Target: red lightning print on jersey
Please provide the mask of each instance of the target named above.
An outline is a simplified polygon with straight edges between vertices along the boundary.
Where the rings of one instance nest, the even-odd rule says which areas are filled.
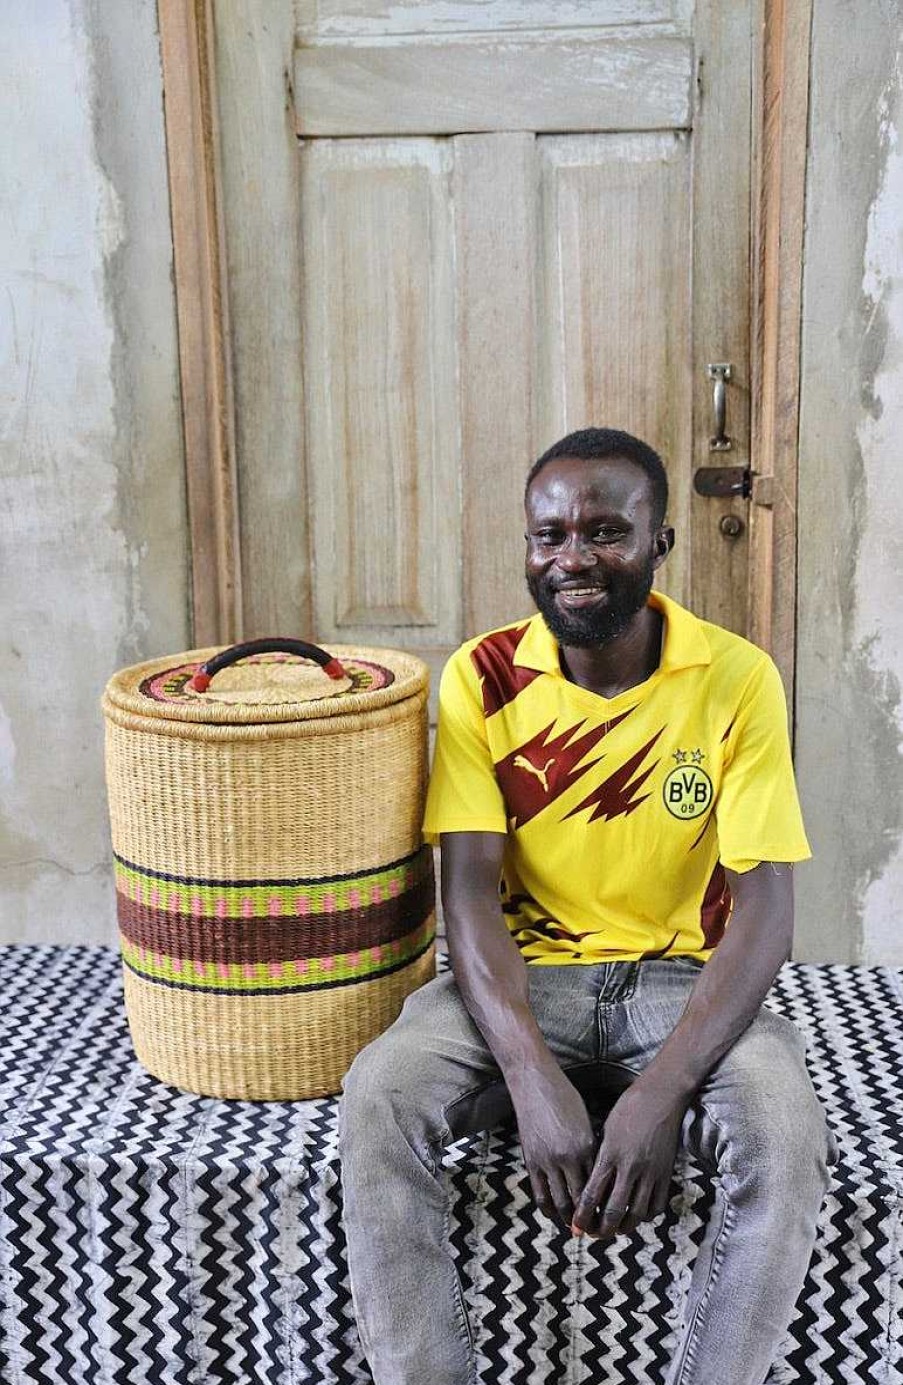
[[[732,904],[730,887],[723,867],[720,860],[716,865],[709,882],[700,910],[700,924],[707,948],[717,946],[724,935]]]
[[[639,962],[658,959],[666,956],[670,951],[679,935],[679,932],[675,932],[669,942],[662,947],[656,950],[649,950],[642,953],[637,959]]]
[[[526,623],[520,627],[500,631],[485,638],[471,652],[471,660],[480,678],[484,713],[487,718],[513,701],[519,693],[539,676],[539,671],[514,665],[513,660],[516,651],[528,627]]]
[[[579,764],[612,729],[635,709],[630,708],[619,716],[578,736],[586,723],[585,719],[552,738],[554,721],[494,765],[513,828],[520,828],[556,799],[573,783],[583,776],[598,760],[591,760],[584,765]]]
[[[645,794],[638,798],[634,797],[661,761],[656,760],[633,779],[633,775],[664,731],[664,727],[619,768],[611,774],[579,804],[567,814],[566,819],[592,806],[593,810],[588,821],[592,822],[600,818],[611,820],[620,815],[628,816],[651,795]]]
[[[697,836],[691,845],[689,851],[695,850],[700,844],[713,820],[713,816],[714,810],[710,810],[704,819],[702,826]]]

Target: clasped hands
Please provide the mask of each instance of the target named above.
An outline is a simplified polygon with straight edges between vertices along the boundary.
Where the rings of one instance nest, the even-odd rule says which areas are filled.
[[[605,1240],[635,1230],[639,1223],[654,1218],[667,1209],[669,1187],[678,1150],[682,1120],[690,1100],[660,1090],[640,1077],[619,1097],[606,1119],[602,1141],[597,1151],[591,1121],[580,1095],[561,1071],[535,1075],[520,1095],[513,1093],[522,1148],[536,1204],[545,1215],[570,1227],[572,1233]]]

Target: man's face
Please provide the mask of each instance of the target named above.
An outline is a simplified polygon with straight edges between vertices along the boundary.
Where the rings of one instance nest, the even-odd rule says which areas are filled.
[[[655,526],[650,483],[644,471],[632,461],[616,458],[594,461],[560,457],[545,465],[532,484],[526,499],[526,576],[528,588],[549,629],[561,645],[586,648],[604,644],[619,635],[646,603],[656,570],[671,549],[672,532]]]

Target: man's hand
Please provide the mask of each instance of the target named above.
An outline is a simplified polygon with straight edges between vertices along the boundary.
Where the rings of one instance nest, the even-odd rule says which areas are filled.
[[[533,1074],[520,1092],[512,1091],[522,1149],[535,1201],[539,1209],[552,1220],[559,1219],[566,1228],[571,1225],[580,1198],[593,1168],[595,1144],[591,1123],[581,1095],[559,1069]]]
[[[621,1096],[611,1110],[605,1123],[603,1140],[590,1175],[577,1204],[571,1227],[575,1235],[587,1234],[595,1238],[610,1239],[616,1234],[632,1232],[643,1220],[651,1220],[667,1209],[669,1187],[678,1150],[682,1123],[689,1101],[643,1085],[638,1078]]]
[[[464,1003],[490,1048],[508,1088],[516,1114],[522,1148],[537,1206],[549,1217],[569,1226],[579,1197],[592,1170],[595,1145],[591,1123],[581,1096],[559,1068],[530,1010],[527,967],[499,908],[498,886],[505,841],[503,833],[442,833],[442,898],[453,971]]]
[[[789,865],[766,861],[744,873],[726,871],[734,903],[730,925],[697,979],[682,1016],[653,1059],[611,1110],[595,1165],[577,1209],[572,1230],[605,1237],[634,1230],[637,1224],[667,1210],[667,1194],[685,1113],[710,1072],[754,1020],[781,965],[791,956],[793,929],[792,871]]]

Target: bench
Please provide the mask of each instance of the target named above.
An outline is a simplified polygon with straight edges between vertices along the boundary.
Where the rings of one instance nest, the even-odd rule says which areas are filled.
[[[193,1096],[159,1083],[137,1065],[128,1039],[117,952],[101,947],[9,946],[0,953],[0,1379],[16,1385],[367,1385],[347,1283],[336,1138],[336,1099],[279,1104],[235,1102]],[[481,1380],[488,1385],[659,1384],[673,1350],[692,1269],[714,1194],[706,1175],[683,1155],[676,1168],[667,1214],[606,1245],[571,1238],[535,1213],[515,1133],[504,1127],[457,1142],[446,1157],[453,1202],[452,1237],[477,1338]],[[903,1376],[903,981],[891,968],[787,963],[766,1002],[793,1020],[807,1035],[809,1067],[840,1149],[806,1283],[769,1381],[898,1385]]]

